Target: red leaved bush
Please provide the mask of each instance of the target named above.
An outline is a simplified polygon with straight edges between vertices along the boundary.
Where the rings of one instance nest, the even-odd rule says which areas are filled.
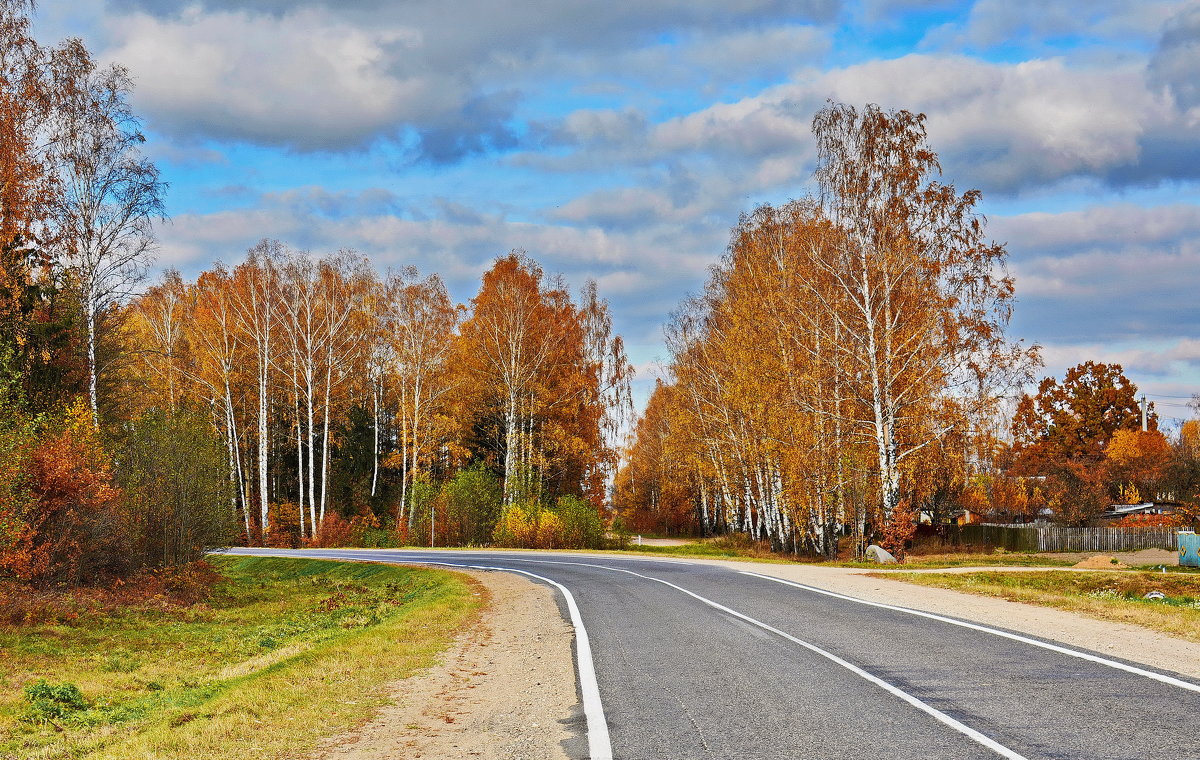
[[[1169,514],[1136,514],[1127,516],[1115,523],[1119,527],[1179,527],[1183,525],[1183,521],[1180,516]]]
[[[904,499],[896,507],[884,527],[880,545],[898,559],[903,559],[916,533],[916,525],[917,511],[908,499]]]
[[[362,514],[356,515],[348,521],[336,512],[331,512],[325,516],[315,537],[306,542],[308,546],[326,548],[356,546],[362,546],[364,536],[367,530],[380,528],[379,520],[372,514]]]
[[[29,448],[23,464],[27,469],[24,479],[26,502],[19,511],[13,535],[0,552],[0,568],[21,579],[39,584],[64,583],[75,585],[98,582],[120,575],[126,562],[124,518],[119,490],[115,487],[86,406],[82,402],[73,406],[60,424],[49,430]]]

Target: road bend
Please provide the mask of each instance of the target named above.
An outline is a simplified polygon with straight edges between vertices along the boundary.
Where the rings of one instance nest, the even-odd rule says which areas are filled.
[[[1200,684],[1179,675],[993,628],[858,600],[723,567],[679,560],[554,553],[480,551],[231,549],[229,553],[337,559],[515,571],[556,589],[564,618],[575,626],[580,695],[587,717],[585,752],[597,760],[667,760],[679,758],[839,760],[845,758],[882,757],[917,760],[1018,759],[1138,760],[1200,758]]]

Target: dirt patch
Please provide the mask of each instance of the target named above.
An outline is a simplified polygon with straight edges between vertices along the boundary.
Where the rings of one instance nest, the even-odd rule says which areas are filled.
[[[1115,552],[1107,556],[1114,557],[1132,567],[1152,565],[1164,565],[1171,566],[1178,565],[1179,556],[1175,551],[1163,549],[1146,549],[1132,552]],[[1059,559],[1071,562],[1080,562],[1093,556],[1095,552],[1061,552],[1035,555],[1050,558]]]
[[[506,572],[469,572],[489,600],[484,612],[473,628],[466,630],[431,670],[389,685],[389,696],[393,703],[381,709],[374,719],[357,730],[326,740],[311,760],[389,760],[393,758],[517,760],[567,760],[561,743],[574,737],[564,724],[578,714],[572,653],[573,630],[561,617],[551,589]]]
[[[1086,569],[1128,569],[1130,565],[1126,565],[1116,558],[1110,555],[1094,555],[1074,564],[1072,567]]]

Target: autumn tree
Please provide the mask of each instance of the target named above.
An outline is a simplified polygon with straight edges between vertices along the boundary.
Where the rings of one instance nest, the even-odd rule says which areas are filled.
[[[269,533],[270,479],[268,470],[270,447],[269,436],[274,377],[272,368],[279,331],[278,296],[278,266],[285,250],[280,242],[264,240],[249,251],[246,260],[234,270],[231,285],[231,312],[238,331],[243,337],[251,358],[255,380],[257,443],[256,471],[258,486],[259,531],[264,541]]]
[[[937,180],[938,159],[926,143],[922,115],[830,104],[813,119],[818,154],[817,195],[776,207],[765,205],[744,216],[733,230],[728,251],[702,293],[684,303],[668,327],[674,422],[668,427],[686,466],[667,468],[668,478],[697,505],[698,528],[738,531],[781,548],[836,556],[839,539],[848,534],[862,547],[871,535],[902,535],[909,515],[891,516],[903,497],[914,512],[941,509],[960,492],[991,435],[990,422],[1005,391],[1023,379],[1036,354],[1005,336],[1014,287],[1004,272],[1005,249],[986,239],[976,191],[961,193]],[[617,478],[627,496],[639,464],[666,449],[639,426],[627,473]]]
[[[389,276],[385,286],[384,332],[389,350],[387,372],[395,391],[398,444],[397,448],[398,462],[392,462],[400,477],[400,497],[397,518],[411,527],[415,516],[410,490],[414,480],[428,472],[438,444],[449,435],[447,413],[450,395],[461,381],[452,371],[452,358],[459,313],[451,300],[441,279],[436,274],[420,280],[414,269]]]
[[[1136,388],[1123,373],[1121,366],[1088,361],[1068,369],[1062,381],[1049,377],[1042,380],[1036,393],[1024,395],[1019,401],[1012,423],[1014,474],[1046,478],[1045,488],[1049,505],[1063,521],[1083,524],[1102,511],[1107,504],[1120,496],[1110,477],[1107,454],[1111,443],[1121,430],[1131,434],[1141,428],[1141,409],[1136,397]],[[1128,476],[1130,464],[1140,460],[1141,435],[1125,435],[1112,463],[1117,470]],[[1157,439],[1157,417],[1151,408],[1146,415],[1149,429]]]
[[[1171,445],[1165,436],[1158,430],[1149,431],[1121,429],[1115,431],[1105,450],[1107,477],[1115,492],[1114,496],[1122,503],[1140,503],[1144,499],[1156,499],[1172,457]]]
[[[1139,430],[1141,423],[1141,409],[1136,397],[1137,389],[1124,374],[1121,365],[1087,361],[1068,369],[1062,381],[1050,376],[1040,382],[1036,393],[1023,395],[1018,403],[1012,424],[1012,434],[1019,467],[1035,469],[1042,464],[1065,460],[1092,463],[1103,461],[1108,443],[1118,430]],[[1157,415],[1150,409],[1148,415],[1148,428],[1157,431]]]
[[[57,99],[52,118],[50,159],[63,189],[56,210],[56,223],[59,227],[58,247],[79,301],[85,326],[89,397],[94,423],[99,424],[97,377],[103,368],[97,365],[97,340],[102,321],[113,305],[127,298],[145,275],[154,241],[152,223],[164,214],[162,195],[165,187],[154,164],[142,155],[139,147],[144,141],[138,121],[127,103],[132,84],[128,71],[116,64],[100,69],[79,40],[72,40],[51,54],[50,66]]]
[[[975,208],[982,195],[975,189],[959,194],[954,186],[934,179],[941,170],[936,155],[927,144],[923,115],[902,111],[888,113],[871,104],[861,111],[845,104],[830,104],[815,116],[813,126],[818,152],[817,178],[820,208],[837,231],[832,237],[833,259],[822,264],[831,268],[841,302],[835,310],[836,338],[844,347],[845,370],[863,382],[845,421],[872,434],[876,448],[881,506],[887,516],[900,500],[902,461],[954,429],[948,422],[931,419],[937,399],[952,393],[961,403],[985,405],[996,402],[996,391],[1022,379],[1032,357],[1029,351],[1009,341],[1005,333],[1013,302],[1013,281],[1002,273],[1007,251],[985,237],[984,220]]]
[[[457,363],[467,372],[460,400],[473,410],[464,417],[464,429],[477,456],[493,461],[504,477],[504,505],[550,501],[563,494],[586,495],[597,505],[603,498],[603,463],[613,455],[606,448],[603,431],[607,403],[626,397],[629,371],[620,342],[613,340],[608,332],[606,307],[594,296],[581,311],[560,282],[546,282],[540,268],[523,254],[514,253],[499,259],[484,276],[479,294],[472,300],[471,316],[461,325]]]

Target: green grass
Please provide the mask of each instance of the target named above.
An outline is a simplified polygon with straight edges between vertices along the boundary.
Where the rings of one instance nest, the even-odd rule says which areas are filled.
[[[1048,570],[1044,572],[1015,572],[989,571],[957,574],[921,573],[874,573],[875,576],[1068,610],[1102,619],[1135,624],[1200,642],[1200,574],[1180,572],[1106,571],[1072,572]],[[1152,591],[1161,592],[1166,597],[1161,600],[1147,600],[1142,597]]]
[[[1072,565],[1072,561],[1022,553],[1001,552],[997,553],[954,553],[927,555],[909,555],[900,567],[915,569],[938,569],[964,567],[995,566],[1034,567],[1063,567]],[[882,566],[876,563],[852,562],[842,562],[838,566],[877,569],[896,566]]]
[[[462,578],[442,571],[304,559],[215,557],[211,560],[227,578],[206,602],[185,608],[134,608],[73,624],[0,629],[0,758],[30,760],[41,758],[269,758],[291,756],[311,750],[319,738],[334,734],[369,716],[384,700],[381,685],[427,667],[479,609],[484,598]],[[78,686],[85,707],[72,703],[70,691],[55,691],[64,684]],[[61,694],[67,709],[54,700]]]

